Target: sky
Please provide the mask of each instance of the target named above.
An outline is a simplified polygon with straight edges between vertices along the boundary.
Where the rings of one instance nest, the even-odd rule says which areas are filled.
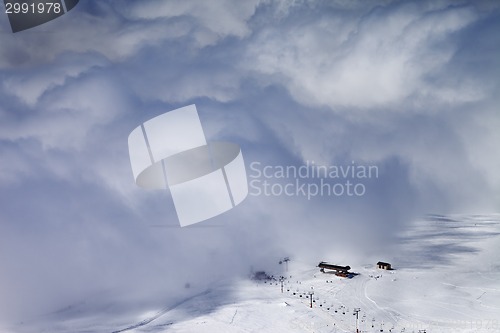
[[[73,304],[83,304],[86,312],[125,312],[136,305],[173,302],[193,292],[184,288],[186,283],[201,289],[222,278],[246,275],[253,269],[276,269],[277,261],[284,256],[315,263],[324,260],[347,264],[393,259],[397,235],[410,222],[427,214],[482,214],[500,212],[500,34],[500,5],[494,1],[363,1],[254,0],[242,1],[85,0],[60,18],[26,31],[12,33],[6,15],[0,15],[0,324],[48,314]],[[240,145],[250,181],[256,177],[250,166],[301,166],[310,163],[326,166],[376,166],[379,176],[359,180],[365,190],[364,195],[316,196],[310,199],[300,195],[250,195],[236,208],[195,226],[180,229],[170,192],[145,190],[135,185],[128,154],[127,139],[131,131],[149,118],[195,103],[208,141],[230,141]],[[271,177],[271,183],[282,184],[294,180]],[[319,179],[301,179],[308,184],[318,184]]]

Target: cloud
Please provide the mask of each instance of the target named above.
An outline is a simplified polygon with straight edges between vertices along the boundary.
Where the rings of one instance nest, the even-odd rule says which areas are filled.
[[[179,1],[165,2],[157,0],[144,1],[140,4],[135,3],[126,10],[128,18],[152,20],[157,19],[165,19],[179,17],[188,17],[193,19],[197,22],[197,26],[193,32],[194,38],[201,42],[202,45],[209,45],[221,38],[228,36],[246,37],[251,31],[247,25],[247,21],[254,13],[256,8],[260,1],[247,1],[237,6],[232,6],[231,1],[223,0],[214,1],[209,4],[202,3],[194,1]],[[203,39],[211,40],[212,43],[202,42]]]
[[[51,61],[61,52],[96,52],[111,60],[122,61],[137,54],[144,47],[161,45],[168,42],[186,42],[194,48],[204,47],[215,44],[222,39],[230,36],[243,37],[250,32],[246,22],[252,15],[259,1],[248,1],[236,7],[228,5],[229,1],[215,1],[206,6],[195,1],[177,1],[165,3],[161,1],[144,1],[139,5],[132,1],[124,1],[119,4],[109,1],[79,3],[78,10],[59,18],[58,22],[50,22],[34,30],[30,30],[17,35],[9,33],[6,16],[4,19],[1,40],[3,46],[0,61],[0,67],[4,68],[9,65],[20,66]]]
[[[379,255],[392,256],[392,242],[408,221],[427,212],[483,212],[500,209],[499,157],[498,74],[499,65],[498,6],[487,2],[381,2],[370,4],[352,1],[261,1],[234,6],[225,1],[203,4],[191,1],[145,1],[139,2],[85,1],[67,15],[31,31],[16,34],[6,33],[4,21],[0,38],[0,156],[0,261],[5,264],[0,272],[0,312],[5,323],[28,318],[87,301],[68,317],[126,313],[153,304],[163,306],[226,277],[247,274],[251,268],[274,268],[281,255],[313,262],[330,258],[348,263],[363,263]],[[253,161],[271,165],[298,166],[310,161],[325,165],[376,164],[381,176],[366,181],[366,195],[359,198],[250,196],[241,205],[199,228],[179,229],[169,192],[146,191],[135,187],[127,153],[127,136],[133,128],[158,114],[196,102],[208,141],[223,140],[240,143],[247,166]],[[194,289],[182,289],[188,281]]]
[[[480,5],[421,2],[405,2],[339,9],[337,5],[322,7],[313,5],[289,7],[285,17],[280,10],[276,25],[257,28],[247,47],[243,67],[253,73],[261,85],[277,85],[285,87],[291,97],[303,106],[267,116],[280,137],[292,144],[295,154],[304,160],[311,159],[330,161],[342,156],[380,163],[396,155],[407,163],[414,186],[420,189],[423,197],[439,189],[445,201],[451,201],[453,207],[495,207],[498,190],[496,176],[490,176],[496,169],[485,164],[497,165],[497,158],[480,148],[496,141],[495,131],[488,126],[481,137],[471,137],[469,127],[485,119],[498,119],[491,107],[496,104],[497,80],[489,74],[478,75],[474,67],[464,64],[473,63],[492,69],[497,68],[498,61],[489,56],[498,53],[498,41],[494,38],[477,38],[494,30],[496,25],[491,18],[496,14]],[[272,8],[264,12],[268,18],[277,18]],[[475,44],[483,53],[465,51]]]
[[[336,10],[328,7],[320,13],[314,9],[307,10],[299,9],[280,21],[277,27],[267,27],[258,32],[253,42],[248,45],[248,68],[268,76],[286,87],[295,98],[305,105],[320,106],[346,106],[359,108],[390,107],[412,96],[421,99],[437,98],[461,102],[477,100],[481,97],[480,93],[470,89],[475,85],[468,81],[459,86],[436,86],[429,83],[427,79],[449,62],[458,46],[449,40],[450,36],[465,28],[479,16],[472,6],[431,8],[428,4],[406,2],[358,10]],[[296,19],[299,10],[301,25],[290,22]]]

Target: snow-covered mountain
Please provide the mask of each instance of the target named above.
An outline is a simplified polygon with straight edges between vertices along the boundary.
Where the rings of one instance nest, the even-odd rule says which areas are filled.
[[[415,222],[399,236],[400,241],[392,258],[380,258],[391,262],[394,270],[380,270],[373,261],[351,266],[351,271],[357,274],[351,278],[344,278],[328,273],[321,273],[317,265],[320,260],[334,261],[338,258],[318,258],[317,262],[307,262],[292,258],[287,272],[284,265],[276,265],[276,271],[266,273],[284,277],[283,292],[279,280],[257,280],[247,279],[216,282],[207,290],[191,289],[191,296],[174,304],[162,307],[144,305],[139,312],[111,315],[104,308],[102,317],[78,316],[78,309],[89,305],[79,304],[44,317],[3,328],[2,332],[224,332],[356,332],[356,324],[361,332],[500,332],[500,216],[446,216],[430,215],[423,219]],[[310,295],[311,291],[313,299],[312,309]]]

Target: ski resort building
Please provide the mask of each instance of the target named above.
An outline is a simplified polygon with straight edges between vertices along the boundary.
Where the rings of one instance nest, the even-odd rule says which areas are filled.
[[[324,270],[328,270],[332,271],[337,274],[346,274],[350,273],[348,271],[352,268],[349,266],[341,266],[328,263],[324,262],[320,262],[318,265],[318,268],[319,266],[321,272],[325,273],[326,271]]]
[[[390,263],[384,262],[379,261],[378,263],[377,261],[377,266],[379,269],[390,270],[392,269]]]

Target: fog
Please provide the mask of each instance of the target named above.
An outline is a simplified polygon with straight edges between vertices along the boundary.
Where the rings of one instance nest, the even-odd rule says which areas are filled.
[[[12,34],[5,14],[0,20],[0,320],[5,323],[27,320],[79,303],[85,313],[125,313],[137,307],[171,303],[223,279],[247,275],[253,269],[279,269],[277,262],[285,256],[315,264],[324,259],[344,264],[363,263],[395,256],[390,246],[407,223],[428,213],[488,213],[500,210],[500,131],[499,97],[500,7],[494,1],[423,1],[405,2],[283,1],[245,1],[245,5],[224,0],[202,4],[195,1],[83,1],[65,16],[31,30]],[[195,102],[208,141],[226,140],[240,145],[249,176],[251,164],[299,167],[311,162],[324,166],[376,165],[379,176],[357,180],[366,188],[362,196],[352,196],[250,195],[239,206],[215,218],[187,228],[180,228],[169,191],[148,191],[135,186],[128,155],[127,137],[135,127],[154,116]],[[272,179],[271,183],[284,184],[290,179]],[[304,179],[317,185],[319,179]]]

